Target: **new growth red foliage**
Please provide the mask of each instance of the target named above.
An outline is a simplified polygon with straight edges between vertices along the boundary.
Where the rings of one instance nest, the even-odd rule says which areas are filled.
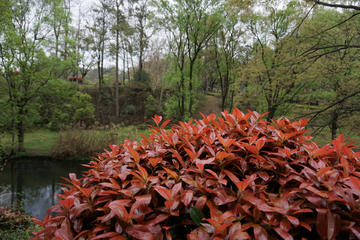
[[[167,133],[164,129],[168,121],[161,124],[162,117],[154,116],[157,127],[151,127],[152,133],[138,142],[125,141],[121,146],[111,145],[112,152],[106,151],[88,164],[89,170],[78,180],[74,174],[70,174],[69,185],[63,188],[63,194],[59,195],[59,203],[48,210],[57,213],[56,217],[46,216],[41,223],[44,228],[32,239],[112,239],[187,239],[191,240],[224,239],[349,239],[360,238],[360,218],[359,203],[360,191],[359,152],[354,153],[352,143],[345,143],[343,134],[322,148],[304,136],[307,120],[292,122],[285,118],[274,120],[270,123],[260,119],[264,116],[250,111],[246,115],[235,108],[232,115],[225,111],[217,121],[214,113],[198,121],[182,122]]]

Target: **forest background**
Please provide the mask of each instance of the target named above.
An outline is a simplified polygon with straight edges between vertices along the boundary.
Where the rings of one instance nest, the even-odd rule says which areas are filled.
[[[118,140],[120,132],[130,131],[125,137],[134,138],[136,129],[146,127],[154,114],[162,115],[174,122],[189,120],[213,103],[218,104],[219,110],[229,110],[237,107],[243,111],[269,112],[268,120],[282,116],[290,118],[312,118],[309,125],[314,130],[311,135],[326,133],[333,139],[341,132],[358,138],[360,129],[359,86],[360,9],[358,1],[302,1],[274,0],[266,1],[244,0],[100,0],[96,3],[71,0],[0,0],[0,106],[1,140],[0,150],[8,153],[25,152],[26,135],[44,130],[56,138],[51,154],[63,157],[82,154],[88,156],[95,151],[102,151],[103,146]],[[128,130],[130,124],[138,127]],[[78,146],[87,141],[87,145]],[[76,145],[78,150],[71,150]]]

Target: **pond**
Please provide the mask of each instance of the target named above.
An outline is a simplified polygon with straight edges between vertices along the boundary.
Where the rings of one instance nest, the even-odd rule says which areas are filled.
[[[5,191],[0,191],[0,206],[9,205],[17,200],[23,200],[25,211],[31,215],[37,217],[42,220],[47,213],[47,211],[52,205],[57,204],[56,197],[54,194],[62,193],[61,186],[57,183],[68,183],[61,176],[69,178],[69,173],[76,173],[78,179],[81,177],[83,172],[89,169],[80,165],[85,162],[65,161],[46,160],[28,159],[18,159],[12,161],[6,165],[2,174],[0,174],[0,185],[1,189],[7,188]]]

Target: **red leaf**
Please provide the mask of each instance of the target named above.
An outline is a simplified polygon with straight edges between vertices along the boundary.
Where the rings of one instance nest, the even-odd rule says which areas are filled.
[[[74,199],[73,197],[69,197],[67,198],[59,201],[60,203],[64,208],[66,210],[70,209],[74,204]]]
[[[204,195],[199,198],[198,199],[196,202],[195,207],[200,208],[198,209],[202,210],[207,200],[207,197]]]
[[[350,176],[350,180],[351,182],[354,186],[356,188],[359,190],[360,190],[360,179],[356,178],[352,176]]]
[[[155,122],[157,125],[158,126],[162,119],[162,117],[155,114],[155,116],[151,118],[155,121]]]
[[[148,144],[149,141],[145,135],[139,132],[139,133],[142,137],[144,141],[145,139],[145,145],[149,145]]]
[[[82,231],[75,236],[73,240],[75,240],[79,238],[80,237],[84,237],[82,236],[90,231],[91,230],[84,230]]]
[[[231,223],[226,224],[220,225],[215,228],[215,233],[214,231],[215,236],[216,234],[220,234],[229,226],[233,224]]]
[[[73,237],[73,236],[69,220],[67,217],[65,217],[61,225],[61,229],[63,230],[65,234],[71,238]]]
[[[184,203],[185,207],[188,207],[189,203],[190,204],[193,197],[194,192],[191,190],[187,190],[184,195],[184,196],[181,201]]]
[[[182,158],[179,153],[175,150],[172,149],[171,151],[175,156],[178,160],[182,166],[182,167],[186,166],[184,164],[184,162]]]
[[[148,227],[141,225],[132,225],[125,230],[129,235],[130,235],[138,239],[151,240],[155,240],[155,236],[150,232]]]
[[[140,157],[138,152],[134,150],[131,146],[127,145],[126,146],[127,148],[131,154],[137,164],[138,163],[140,162]]]
[[[360,228],[358,227],[351,227],[349,228],[355,236],[359,239],[360,239]]]
[[[293,238],[288,232],[281,228],[274,228],[275,231],[285,240],[293,240]]]
[[[146,194],[148,195],[137,196],[135,197],[136,201],[135,202],[132,206],[130,212],[130,213],[134,213],[135,209],[136,209],[140,206],[144,206],[146,207],[150,204],[152,196],[151,194]]]
[[[229,239],[236,239],[238,240],[249,239],[251,238],[248,233],[244,232],[242,229],[241,224],[240,222],[236,222],[230,227],[228,235],[229,235]]]
[[[236,184],[236,185],[240,191],[241,192],[242,192],[246,189],[248,185],[248,181],[241,181]]]
[[[144,223],[145,226],[150,227],[155,225],[169,218],[168,214],[161,214],[157,216],[153,219]]]
[[[332,237],[334,233],[335,227],[335,223],[334,218],[332,214],[329,209],[316,209],[318,213],[316,221],[316,228],[319,235],[322,239],[332,239]]]
[[[286,231],[287,233],[290,229],[291,227],[291,225],[290,221],[285,218],[282,220],[281,220],[280,224],[280,228]]]
[[[187,153],[192,161],[193,159],[194,161],[195,156],[193,152],[189,149],[188,148],[184,148],[184,149]]]
[[[115,232],[107,232],[102,234],[95,236],[97,237],[91,238],[91,240],[95,240],[103,238],[116,237],[114,236],[120,235],[119,233]]]
[[[56,237],[60,240],[60,239],[63,240],[70,240],[68,235],[61,229],[57,229],[54,233]]]
[[[119,235],[114,237],[113,237],[108,240],[127,240],[127,238],[121,235]]]
[[[155,186],[154,189],[163,197],[167,200],[170,201],[172,200],[171,197],[170,191],[167,189],[161,186]]]
[[[149,161],[153,168],[154,167],[157,165],[158,161],[159,162],[163,159],[161,158],[149,158]]]
[[[105,230],[110,228],[112,226],[108,225],[101,225],[97,226],[97,227],[93,229],[93,233],[95,233],[96,235],[97,232]]]
[[[224,171],[227,175],[232,181],[232,182],[236,184],[241,181],[231,172],[227,170],[224,170]]]
[[[163,169],[175,179],[178,179],[178,174],[175,172],[166,168],[167,167],[163,167]]]
[[[285,215],[288,220],[293,224],[295,228],[297,228],[299,224],[299,222],[298,218],[292,216],[286,215]]]
[[[161,126],[160,128],[162,129],[172,120],[170,119],[171,120],[166,120]]]
[[[255,144],[259,152],[261,150],[264,145],[266,141],[267,140],[263,137],[259,139],[258,139]]]
[[[255,224],[253,224],[255,239],[258,240],[266,240],[268,239],[268,235],[266,230],[259,225]]]
[[[258,176],[265,181],[268,181],[269,180],[269,176],[267,172],[260,171],[262,172],[257,172]]]
[[[120,219],[125,220],[126,218],[127,211],[122,203],[122,200],[116,200],[118,201],[114,201],[109,204],[109,207]]]
[[[322,176],[326,174],[332,167],[327,167],[320,169],[318,172],[317,170],[316,177],[321,178],[322,178]]]
[[[75,218],[81,213],[86,210],[92,210],[92,206],[88,204],[90,203],[87,202],[79,205],[77,205],[75,206],[74,209],[75,210],[74,215]]]

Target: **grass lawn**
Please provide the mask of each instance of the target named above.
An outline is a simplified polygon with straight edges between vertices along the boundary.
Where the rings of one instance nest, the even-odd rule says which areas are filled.
[[[51,152],[51,149],[55,142],[59,132],[54,132],[47,129],[39,129],[37,130],[25,131],[25,141],[24,143],[27,154],[24,155],[43,156],[50,156]],[[150,133],[150,130],[146,129],[139,130],[139,129],[133,126],[125,127],[115,129],[106,130],[102,131],[108,134],[117,133],[117,142],[111,143],[112,144],[118,144],[122,143],[125,139],[136,140],[140,140],[141,138],[139,132],[143,133],[145,136]],[[6,150],[11,150],[11,141],[12,139],[10,134],[6,134],[2,140],[4,144]],[[17,148],[17,138],[15,138],[15,151]]]
[[[40,129],[38,130],[34,130],[25,132],[25,139],[24,143],[25,147],[29,153],[32,153],[38,155],[48,155],[50,152],[51,146],[53,145],[54,141],[56,138],[58,133],[45,129]],[[2,141],[4,144],[6,149],[10,149],[11,147],[11,141],[12,139],[10,134],[6,134]],[[17,145],[16,142],[17,138],[15,138],[15,150]]]

